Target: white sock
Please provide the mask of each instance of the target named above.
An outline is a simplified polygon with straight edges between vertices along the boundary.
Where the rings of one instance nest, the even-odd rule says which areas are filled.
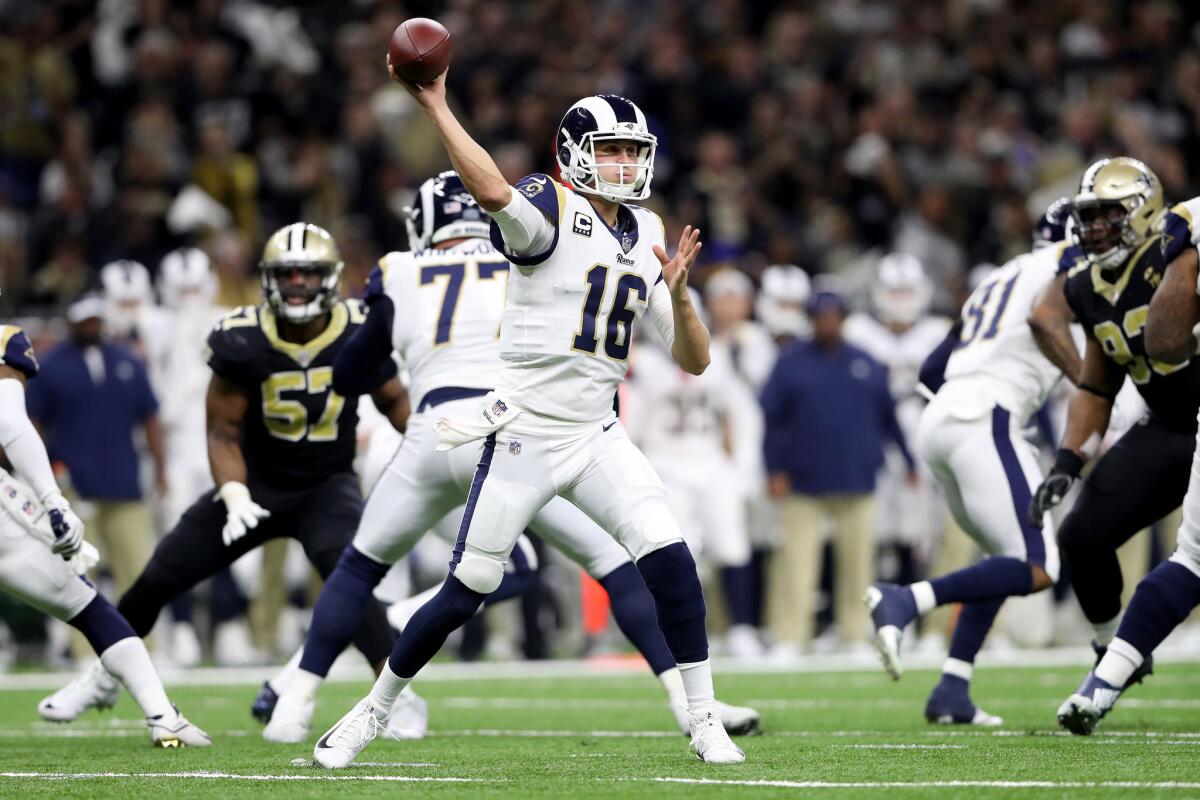
[[[676,666],[664,671],[657,676],[667,692],[670,704],[683,709],[688,709],[688,697],[684,687],[683,679],[680,671]]]
[[[716,713],[715,695],[711,671],[710,661],[707,659],[701,662],[681,663],[678,666],[686,696],[688,709],[693,715],[703,719],[709,713]]]
[[[323,681],[322,677],[302,669],[297,669],[287,687],[287,693],[309,700],[315,699],[316,693]]]
[[[914,598],[918,612],[921,615],[925,614],[937,607],[937,603],[934,591],[931,585],[928,581],[921,581],[908,586]]]
[[[1094,623],[1093,626],[1095,632],[1096,640],[1099,644],[1107,646],[1113,640],[1120,621],[1120,613],[1117,616],[1103,623]]]
[[[1095,669],[1095,675],[1119,690],[1123,687],[1133,673],[1143,662],[1143,656],[1130,644],[1119,638],[1113,638],[1109,644],[1106,654]]]
[[[955,676],[967,681],[971,681],[973,674],[973,664],[954,658],[947,658],[944,664],[942,672],[949,675]]]
[[[302,644],[283,667],[282,667],[278,673],[268,680],[268,685],[278,694],[282,694],[289,691],[291,682],[299,670],[299,665],[303,655],[304,645]]]
[[[116,642],[99,655],[104,667],[124,685],[147,718],[162,716],[168,718],[175,713],[142,639],[134,635]]]
[[[371,690],[368,699],[374,706],[376,710],[376,715],[382,719],[387,716],[401,691],[411,682],[412,678],[402,678],[394,673],[390,667],[390,663],[385,661],[383,668]]]

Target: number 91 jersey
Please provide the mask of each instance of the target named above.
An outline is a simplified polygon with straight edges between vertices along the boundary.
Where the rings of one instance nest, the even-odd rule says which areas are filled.
[[[570,422],[594,422],[612,415],[613,394],[626,373],[634,324],[649,307],[664,338],[673,335],[670,298],[653,245],[664,246],[663,222],[652,211],[626,203],[619,206],[617,226],[611,229],[587,199],[544,175],[533,174],[519,181],[515,187],[546,216],[556,230],[549,249],[531,258],[505,253],[514,266],[509,278],[508,297],[503,319],[500,352],[504,362],[496,390],[533,413]],[[498,226],[492,222],[492,241],[499,249],[504,246]]]
[[[335,474],[351,472],[356,446],[357,402],[350,402],[332,390],[333,363],[342,346],[367,317],[358,301],[341,301],[332,308],[328,327],[314,339],[301,345],[281,339],[274,315],[266,305],[237,307],[218,322],[208,337],[208,363],[214,373],[244,389],[250,398],[241,431],[241,446],[250,479],[287,489],[313,487]]]
[[[938,392],[938,401],[959,417],[969,419],[992,410],[993,405],[1000,405],[1023,423],[1041,407],[1062,374],[1039,350],[1026,321],[1037,297],[1059,272],[1066,245],[1060,244],[1021,255],[992,271],[969,297],[961,312],[962,329],[945,371],[946,382]]]
[[[1100,344],[1108,358],[1124,369],[1154,416],[1168,427],[1183,431],[1196,430],[1197,409],[1200,404],[1200,365],[1195,358],[1175,364],[1150,359],[1146,356],[1143,332],[1148,318],[1149,304],[1162,279],[1170,249],[1164,247],[1163,236],[1155,235],[1140,247],[1120,270],[1107,276],[1081,259],[1070,271],[1065,288],[1067,301],[1086,331]],[[1072,248],[1067,251],[1067,257],[1078,250]]]

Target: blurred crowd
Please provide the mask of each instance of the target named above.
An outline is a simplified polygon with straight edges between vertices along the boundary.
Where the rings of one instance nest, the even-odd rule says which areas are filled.
[[[214,309],[258,301],[257,258],[266,234],[299,218],[329,228],[345,256],[344,294],[356,295],[381,254],[407,246],[400,215],[420,181],[447,167],[443,150],[406,92],[387,81],[383,58],[392,29],[410,15],[437,17],[455,36],[448,91],[467,124],[512,181],[531,171],[553,172],[552,136],[561,113],[581,95],[611,91],[639,102],[660,142],[650,205],[664,217],[669,237],[689,222],[704,229],[704,262],[694,275],[730,377],[723,395],[675,402],[676,419],[649,419],[645,430],[676,426],[738,478],[729,483],[692,468],[692,453],[646,434],[643,442],[700,536],[716,615],[732,652],[750,655],[773,643],[784,655],[805,652],[822,631],[837,646],[854,646],[866,636],[855,595],[875,574],[909,580],[971,556],[945,550],[965,537],[945,534],[945,512],[904,445],[918,410],[915,369],[957,312],[975,270],[1028,250],[1032,224],[1053,198],[1071,193],[1085,165],[1106,154],[1138,156],[1160,176],[1169,203],[1199,194],[1200,115],[1200,5],[1181,1],[847,0],[747,3],[734,0],[350,2],[107,0],[0,1],[0,318],[26,323],[44,354],[53,340],[76,335],[81,320],[63,321],[66,308],[116,261],[102,287],[112,303],[128,305],[104,329],[143,358],[156,403],[139,405],[127,432],[144,460],[142,482],[159,532],[180,509],[167,492],[203,482],[171,478],[171,469],[196,471],[202,439],[170,438],[172,421],[196,412],[180,400],[177,358],[154,364],[157,335],[128,321],[159,296],[170,307],[157,328],[184,353],[179,330],[202,331]],[[837,431],[861,431],[861,447],[827,451],[807,465],[771,455],[799,449],[788,414],[811,388],[790,379],[807,369],[804,350],[841,344],[854,348],[842,371],[879,377],[826,412]],[[544,631],[577,624],[578,579],[549,559],[546,580],[557,588],[525,603],[526,653],[545,654]],[[201,293],[208,308],[185,326],[163,260],[182,246],[212,267]],[[641,375],[634,359],[629,401],[631,420],[673,389],[645,376],[663,374],[648,347]],[[726,509],[698,509],[713,485],[738,486],[735,523]],[[212,593],[255,595],[253,570]],[[282,549],[261,565],[283,584]],[[286,649],[270,634],[255,634],[255,650]],[[152,419],[160,413],[169,429],[160,453]],[[272,620],[287,603],[277,594],[260,617]],[[297,566],[290,583],[298,596],[309,576]],[[213,616],[235,619],[244,602]],[[575,649],[600,632],[581,631]],[[251,648],[237,637],[231,653]]]

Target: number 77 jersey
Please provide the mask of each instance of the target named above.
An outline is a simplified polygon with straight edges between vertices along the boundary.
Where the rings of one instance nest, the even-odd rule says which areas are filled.
[[[963,307],[960,337],[948,361],[945,373],[946,382],[938,392],[938,401],[965,419],[991,411],[993,404],[1002,406],[1023,423],[1041,407],[1062,373],[1042,354],[1033,338],[1027,319],[1039,294],[1064,269],[1061,265],[1072,249],[1062,243],[1018,256],[995,270],[976,288]],[[1082,343],[1082,335],[1076,335],[1077,345]]]
[[[471,238],[446,249],[387,253],[369,278],[366,298],[369,305],[376,294],[384,294],[391,300],[393,311],[391,336],[393,346],[410,373],[409,392],[414,408],[420,408],[425,395],[435,389],[450,387],[493,389],[500,368],[499,347],[501,320],[508,288],[510,262],[485,239]]]

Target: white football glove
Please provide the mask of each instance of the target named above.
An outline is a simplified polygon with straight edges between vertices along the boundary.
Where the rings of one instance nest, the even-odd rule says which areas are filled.
[[[84,537],[84,525],[78,516],[73,512],[65,498],[58,492],[52,492],[41,500],[46,508],[50,524],[55,540],[51,547],[52,552],[61,556],[64,560],[69,561],[80,551]]]
[[[270,516],[270,512],[253,501],[248,488],[240,482],[228,481],[222,485],[216,494],[216,499],[223,501],[227,509],[227,520],[222,531],[224,545],[229,546],[258,525],[259,521]]]

